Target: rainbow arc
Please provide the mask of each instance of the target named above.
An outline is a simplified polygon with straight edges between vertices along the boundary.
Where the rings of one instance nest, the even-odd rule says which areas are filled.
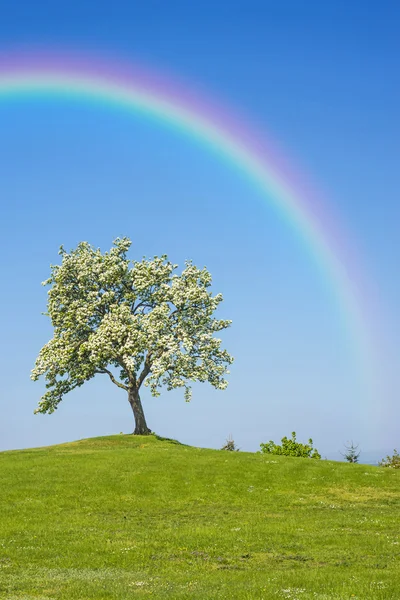
[[[345,248],[343,230],[331,216],[328,208],[308,190],[304,189],[281,163],[270,143],[263,140],[239,119],[232,115],[226,107],[221,107],[194,94],[170,78],[159,76],[143,68],[122,68],[118,65],[101,61],[43,57],[31,58],[14,56],[0,62],[0,101],[12,101],[18,97],[73,98],[80,102],[102,103],[121,111],[133,112],[171,126],[229,161],[263,191],[267,203],[278,210],[301,238],[322,274],[328,281],[355,345],[361,369],[370,375],[376,361],[372,348],[371,334],[362,307],[363,303],[356,286],[360,284],[356,267],[348,266],[353,259]]]

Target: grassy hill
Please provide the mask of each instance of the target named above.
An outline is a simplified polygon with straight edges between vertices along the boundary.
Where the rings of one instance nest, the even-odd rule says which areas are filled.
[[[0,453],[0,598],[10,600],[67,600],[144,598],[193,599],[247,599],[336,600],[349,599],[398,600],[400,596],[400,472],[363,465],[201,449],[158,438],[119,435],[80,441],[51,447]]]

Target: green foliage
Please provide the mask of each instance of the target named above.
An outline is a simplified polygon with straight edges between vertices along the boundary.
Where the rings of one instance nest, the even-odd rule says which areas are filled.
[[[400,456],[397,450],[395,448],[392,456],[388,456],[380,462],[379,461],[379,466],[383,467],[387,467],[396,469],[400,469]]]
[[[237,448],[233,439],[231,435],[230,435],[226,441],[225,445],[221,448],[221,450],[232,451],[239,451],[239,448]]]
[[[292,432],[291,440],[285,436],[281,439],[282,444],[278,445],[271,441],[267,443],[260,443],[261,453],[297,457],[308,458],[321,459],[321,456],[317,450],[318,449],[313,448],[313,442],[311,438],[308,440],[308,444],[303,444],[296,441],[296,433]]]
[[[358,448],[358,444],[356,445],[353,444],[352,440],[350,445],[345,445],[345,453],[341,453],[342,455],[348,462],[353,463],[358,463],[359,455],[360,457],[361,451],[357,452]]]

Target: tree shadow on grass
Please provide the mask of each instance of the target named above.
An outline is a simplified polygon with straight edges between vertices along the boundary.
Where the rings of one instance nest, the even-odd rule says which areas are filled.
[[[178,445],[186,447],[191,447],[187,444],[184,444],[175,439],[163,437],[153,432],[152,435],[159,441],[166,441],[176,445]]]

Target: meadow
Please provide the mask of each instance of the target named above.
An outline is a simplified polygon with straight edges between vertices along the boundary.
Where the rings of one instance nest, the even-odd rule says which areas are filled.
[[[397,600],[400,596],[400,471],[357,464],[195,448],[154,436],[117,435],[80,441],[49,447],[0,453],[0,598],[7,600],[87,600],[141,598],[184,599]]]

